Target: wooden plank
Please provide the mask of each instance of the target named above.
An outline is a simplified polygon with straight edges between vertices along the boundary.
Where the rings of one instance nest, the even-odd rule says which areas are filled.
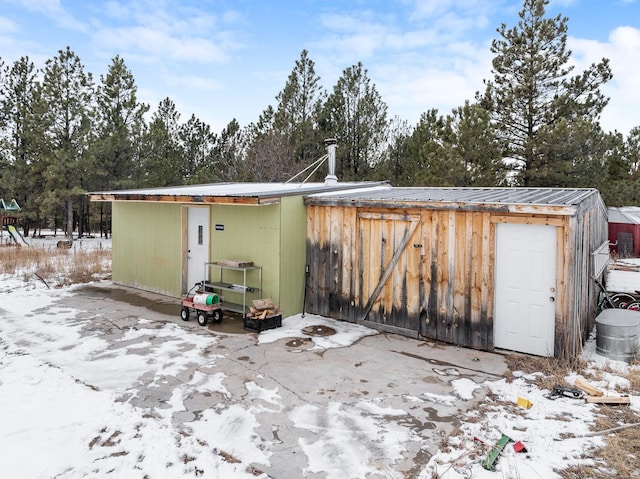
[[[398,285],[400,292],[396,299],[398,306],[397,310],[399,317],[396,325],[400,327],[418,332],[419,328],[420,302],[419,292],[420,290],[420,255],[422,247],[421,240],[421,216],[413,213],[412,218],[417,224],[414,232],[410,237],[405,251],[396,267],[398,274]],[[405,230],[410,225],[405,221]]]
[[[369,235],[367,247],[370,255],[364,261],[369,263],[364,265],[368,271],[367,294],[362,296],[363,301],[366,297],[368,303],[371,298],[375,289],[375,285],[377,284],[382,273],[382,245],[383,243],[382,222],[377,220],[369,219],[368,224]]]
[[[577,348],[573,334],[573,319],[569,314],[569,308],[575,298],[575,290],[572,290],[571,286],[580,284],[573,279],[574,273],[571,267],[572,263],[570,258],[575,242],[571,239],[575,234],[569,224],[567,227],[558,227],[556,233],[557,242],[556,253],[556,268],[555,315],[556,321],[555,327],[554,356],[567,357],[571,355],[570,351]]]
[[[406,328],[407,313],[406,315],[407,259],[408,251],[414,247],[409,240],[403,254],[399,256],[398,261],[393,270],[390,280],[384,289],[388,289],[388,296],[389,300],[384,302],[384,311],[388,319],[385,323],[392,324],[402,328]],[[406,221],[393,221],[393,246],[392,251],[395,251],[398,246],[402,241],[409,226]]]
[[[391,259],[390,263],[383,273],[378,283],[372,293],[365,307],[362,315],[360,319],[363,320],[367,317],[373,305],[392,272],[399,259],[420,222],[414,218],[411,222],[411,226],[407,231],[401,243]]]
[[[469,318],[467,314],[467,305],[470,300],[468,293],[471,279],[469,274],[468,251],[471,246],[471,238],[468,220],[471,214],[470,212],[456,212],[454,215],[455,232],[454,237],[455,241],[453,250],[455,255],[451,260],[454,271],[453,273],[454,283],[452,286],[452,334],[454,343],[463,346],[468,346],[470,337]]]
[[[491,218],[492,223],[500,223],[523,224],[539,225],[558,226],[563,226],[565,223],[565,217],[534,216],[532,215],[503,215],[493,214]]]
[[[406,327],[417,332],[420,330],[421,294],[421,263],[424,246],[422,235],[422,217],[417,215],[416,219],[419,223],[413,236],[409,241],[406,258],[406,278],[405,276],[406,290],[405,306],[406,314]]]
[[[330,238],[329,243],[329,253],[328,257],[330,262],[328,266],[327,289],[329,297],[333,299],[329,302],[329,310],[334,318],[339,319],[344,319],[341,312],[342,285],[343,264],[342,259],[342,218],[345,207],[331,208],[329,219],[330,222],[329,229]]]
[[[604,393],[598,389],[591,385],[581,378],[577,377],[575,381],[574,385],[585,392],[590,396],[596,397],[600,397],[604,395]]]
[[[379,254],[379,260],[376,266],[375,276],[372,275],[372,281],[371,285],[375,291],[380,279],[389,266],[395,250],[396,242],[395,236],[396,232],[395,226],[400,217],[396,215],[392,218],[388,218],[385,214],[382,220],[372,220],[375,222],[380,235],[380,242],[378,246]],[[391,276],[388,281],[383,284],[373,303],[372,310],[376,312],[378,322],[385,323],[385,312],[392,311],[394,293],[393,286],[393,276]],[[393,273],[394,269],[390,271]]]
[[[253,299],[252,302],[254,306],[257,310],[261,310],[272,309],[276,307],[273,302],[272,299]]]
[[[430,210],[422,212],[422,241],[424,249],[421,260],[422,272],[422,296],[420,334],[425,337],[431,339],[437,339],[437,316],[436,312],[437,294],[437,265],[436,261],[437,255],[437,236],[435,232],[437,229],[437,213]]]
[[[343,314],[349,321],[354,321],[358,315],[355,314],[356,308],[352,307],[356,304],[355,299],[357,296],[357,257],[356,253],[357,249],[356,241],[357,243],[356,226],[357,226],[356,215],[357,210],[354,208],[342,208],[342,242],[341,246],[342,250],[342,279],[341,283],[342,287],[341,294],[344,299],[348,298],[349,306]]]
[[[433,306],[437,320],[437,339],[443,341],[447,341],[448,326],[446,313],[448,277],[448,269],[449,257],[447,236],[448,234],[448,211],[439,211],[437,215],[437,229],[434,233],[436,240],[436,247],[434,253],[434,260],[436,265],[437,277],[435,278],[436,300]]]
[[[483,215],[478,213],[473,213],[472,240],[471,245],[470,258],[471,276],[469,300],[470,310],[471,346],[475,348],[486,349],[486,341],[483,339],[487,336],[483,332],[487,325],[482,322],[483,299],[482,298],[483,291],[482,276],[484,258],[482,257],[483,235]]]
[[[329,315],[330,309],[328,298],[327,282],[329,262],[329,246],[328,241],[330,236],[329,223],[330,208],[319,208],[317,218],[317,227],[318,237],[317,248],[319,252],[319,262],[311,266],[317,268],[316,283],[318,294],[317,313],[321,315]]]
[[[486,320],[485,341],[489,350],[494,348],[494,333],[495,295],[495,253],[496,231],[496,225],[491,222],[491,215],[487,213],[483,213],[483,276],[482,280],[483,288],[483,304],[486,304],[485,316]]]
[[[605,404],[626,405],[630,404],[630,396],[586,396],[585,399],[587,403],[601,404]]]
[[[438,339],[445,342],[453,343],[453,297],[455,245],[455,220],[453,211],[441,211],[439,217],[439,228],[437,232],[438,240],[438,279],[437,283],[438,293],[438,300],[437,304],[438,316]]]

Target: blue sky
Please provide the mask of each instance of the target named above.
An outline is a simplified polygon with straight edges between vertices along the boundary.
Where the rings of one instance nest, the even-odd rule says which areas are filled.
[[[165,96],[174,100],[184,123],[193,113],[218,132],[234,118],[243,126],[255,121],[267,105],[276,105],[276,99],[303,48],[308,51],[324,88],[330,91],[343,70],[361,61],[389,109],[389,114],[415,124],[423,112],[436,107],[443,114],[471,99],[490,77],[491,57],[489,46],[501,22],[514,27],[523,2],[507,0],[289,0],[184,0],[180,1],[146,0],[99,1],[83,0],[0,0],[0,57],[9,63],[27,54],[38,67],[69,45],[97,82],[117,54],[122,57],[136,79],[140,98],[154,110]],[[640,0],[552,0],[547,14],[569,16],[569,45],[578,72],[605,56],[611,60],[614,78],[603,90],[612,100],[602,116],[603,128],[627,134],[640,120]]]

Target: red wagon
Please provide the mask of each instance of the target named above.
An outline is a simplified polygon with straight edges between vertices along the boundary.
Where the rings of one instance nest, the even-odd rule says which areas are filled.
[[[197,321],[200,326],[206,326],[209,320],[210,319],[217,323],[218,323],[222,320],[223,314],[221,303],[217,302],[214,304],[207,304],[194,301],[194,300],[198,294],[192,296],[188,296],[182,299],[182,307],[180,315],[183,321],[188,321],[193,310],[197,315]]]

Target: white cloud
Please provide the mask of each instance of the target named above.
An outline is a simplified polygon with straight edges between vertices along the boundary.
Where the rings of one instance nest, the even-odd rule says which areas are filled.
[[[60,0],[18,0],[14,3],[17,3],[27,10],[40,13],[45,15],[52,20],[60,27],[67,29],[79,31],[86,31],[88,26],[84,23],[78,20],[62,6]]]
[[[382,71],[375,70],[377,87],[388,104],[390,115],[399,114],[411,124],[416,124],[422,113],[435,107],[443,115],[449,114],[453,108],[464,105],[465,100],[474,101],[476,91],[483,91],[482,79],[489,77],[491,57],[488,52],[477,49],[466,51],[470,56],[466,58],[458,57],[453,61],[447,62],[432,58],[415,59],[410,65],[399,63],[393,67],[388,66]]]
[[[441,114],[448,114],[454,108],[475,97],[475,92],[483,89],[482,80],[490,75],[491,66],[490,41],[472,43],[468,33],[483,29],[488,21],[488,10],[481,12],[475,7],[478,3],[459,0],[446,2],[411,2],[409,11],[397,13],[410,16],[413,21],[408,30],[403,20],[386,15],[376,18],[368,13],[351,12],[340,16],[326,15],[322,17],[322,23],[329,33],[322,41],[313,44],[322,54],[317,59],[318,71],[323,72],[323,80],[337,78],[340,70],[360,60],[389,108],[389,115],[398,115],[412,124],[416,124],[422,113],[436,107]],[[489,9],[490,2],[483,2],[485,7]],[[429,21],[416,21],[429,16]]]
[[[618,27],[609,34],[608,42],[602,42],[573,38],[568,38],[568,45],[573,53],[572,59],[576,67],[575,73],[581,73],[593,63],[599,63],[602,58],[608,58],[613,75],[613,79],[603,86],[602,91],[611,99],[602,115],[601,122],[604,130],[611,130],[616,129],[626,135],[630,129],[640,124],[640,91],[637,87],[637,80],[640,76],[640,65],[637,60],[638,51],[640,47],[640,29],[629,27]]]
[[[110,51],[116,50],[130,58],[135,58],[146,63],[161,63],[171,60],[203,64],[210,63],[222,63],[228,60],[230,51],[235,50],[240,44],[235,35],[228,27],[239,21],[240,17],[233,11],[226,11],[219,14],[214,14],[178,4],[146,2],[134,2],[129,4],[113,1],[107,3],[104,14],[108,19],[116,21],[105,24],[98,21],[92,40],[99,49]]]
[[[126,52],[131,55],[138,56],[151,56],[150,61],[161,62],[166,58],[199,63],[222,62],[227,59],[227,55],[219,45],[208,39],[199,37],[177,36],[169,32],[142,26],[134,27],[104,28],[94,34],[93,40],[97,45],[107,47],[111,50]]]

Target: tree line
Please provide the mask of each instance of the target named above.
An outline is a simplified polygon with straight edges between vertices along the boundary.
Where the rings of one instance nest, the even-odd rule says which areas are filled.
[[[17,199],[22,208],[20,217],[25,236],[42,228],[59,228],[70,234],[109,233],[110,205],[88,203],[85,192],[217,182],[281,182],[289,179],[324,155],[324,138],[337,138],[336,174],[341,181],[389,180],[393,186],[461,186],[597,187],[609,206],[635,204],[640,200],[640,127],[633,128],[626,138],[619,132],[604,132],[598,121],[608,102],[600,88],[613,77],[607,58],[575,74],[566,45],[569,19],[565,16],[547,17],[546,10],[549,0],[524,0],[516,26],[501,25],[491,46],[493,57],[491,78],[484,80],[485,89],[445,115],[432,108],[424,112],[415,126],[398,117],[389,118],[387,106],[361,62],[346,68],[330,90],[324,89],[308,51],[303,49],[273,106],[266,107],[255,122],[242,127],[234,118],[219,134],[194,115],[183,121],[172,99],[164,98],[154,110],[138,100],[135,80],[122,57],[116,56],[97,82],[69,46],[38,69],[27,56],[8,64],[0,58],[0,197]],[[325,172],[311,174],[310,181],[322,181]]]

